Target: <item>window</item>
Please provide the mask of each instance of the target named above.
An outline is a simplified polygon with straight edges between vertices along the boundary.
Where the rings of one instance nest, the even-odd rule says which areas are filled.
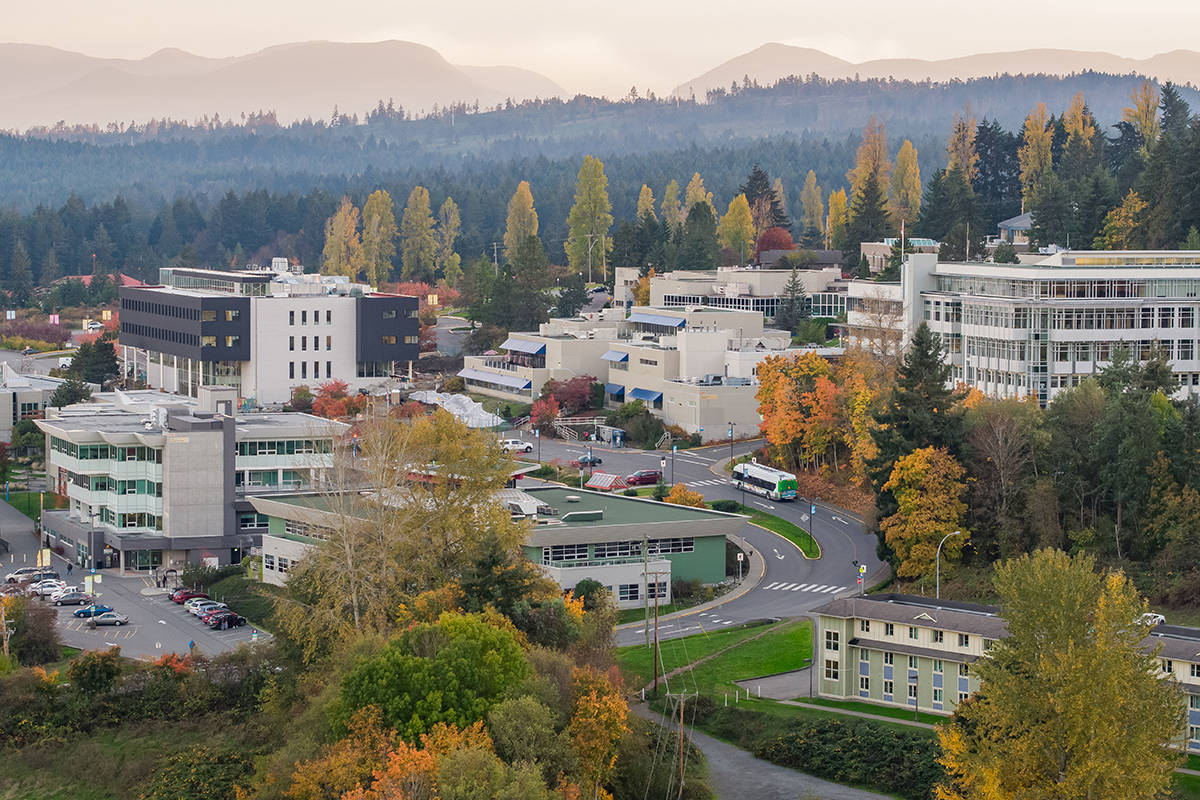
[[[288,571],[289,565],[289,561],[287,558],[280,556],[278,559],[278,572],[285,575]]]
[[[860,690],[868,692],[870,691],[870,678],[867,676],[860,676]]]
[[[894,627],[895,627],[893,623],[885,623],[884,630],[885,636],[889,637],[894,636]]]
[[[332,361],[326,361],[326,377],[328,378],[332,377]]]
[[[1192,694],[1194,695],[1189,695],[1189,709],[1194,710],[1200,710],[1200,695],[1196,695]]]
[[[621,584],[618,588],[618,599],[621,601],[635,601],[639,599],[640,595],[640,585],[636,583],[631,584]]]
[[[212,336],[201,336],[201,348],[213,347],[217,347],[216,335]]]
[[[918,660],[916,656],[910,655],[908,658],[908,669],[917,669],[918,665]]]
[[[939,688],[933,688],[933,702],[938,703],[943,702],[943,689]]]
[[[294,351],[295,347],[295,336],[289,336],[289,351]]]
[[[908,638],[911,640],[919,640],[919,629],[914,626],[909,626],[908,631]]]
[[[824,676],[826,680],[839,680],[839,662],[835,659],[826,659],[824,663]]]
[[[301,325],[307,325],[307,311],[303,310],[301,312]]]
[[[958,646],[961,648],[965,648],[969,647],[969,640],[970,638],[968,634],[958,633]]]
[[[641,555],[640,541],[628,540],[624,541],[602,542],[594,544],[595,558],[627,558]]]
[[[884,665],[894,665],[894,654],[891,652],[884,652]]]
[[[264,569],[267,570],[274,571],[276,567],[275,562],[275,556],[272,554],[264,554]]]
[[[940,673],[944,672],[944,663],[942,659],[933,659],[933,671],[936,673]]]
[[[313,316],[313,324],[318,326],[320,317],[319,310],[314,309]]]
[[[326,309],[326,324],[332,324],[332,313],[331,309]]]
[[[543,552],[547,559],[544,563],[574,560],[586,560],[588,557],[588,544],[567,544],[565,545],[553,545],[548,548],[543,548]]]
[[[958,703],[960,704],[966,701],[969,696],[967,692],[958,692]]]
[[[301,350],[307,350],[307,337],[301,336],[300,338]]]
[[[295,325],[295,311],[293,310],[288,312],[289,314],[289,325]]]
[[[883,680],[883,694],[886,696],[890,696],[894,694],[894,682],[891,680]]]
[[[1173,673],[1173,661],[1169,659],[1161,659],[1161,671],[1164,673]]]
[[[860,648],[859,653],[860,658],[860,662],[865,663],[869,663],[870,659],[870,651],[864,648]]]
[[[1194,741],[1196,740],[1200,740],[1200,726],[1189,726],[1189,739]]]
[[[201,316],[201,322],[215,322],[217,317],[217,312],[214,310],[203,310]]]
[[[307,362],[301,362],[301,379],[307,379]]]
[[[934,630],[932,633],[932,637],[933,643],[939,644],[943,643],[944,639],[944,631],[940,630]]]
[[[228,348],[238,347],[240,344],[240,336],[235,335],[225,336],[225,346]]]
[[[995,644],[995,640],[985,639],[983,645],[984,652],[990,651]]]
[[[320,362],[314,360],[313,365],[313,379],[319,378],[319,366]]]
[[[958,673],[960,677],[965,677],[969,675],[969,665],[965,663],[960,663],[958,666]]]
[[[648,584],[649,595],[651,598],[666,599],[668,595],[667,590],[667,582],[663,581]]]
[[[690,537],[674,537],[676,538],[653,539],[648,540],[648,554],[676,553],[688,553],[694,551],[694,538]]]
[[[393,335],[386,335],[381,337],[381,343],[384,345],[395,345],[397,342],[397,337]]]
[[[825,633],[825,650],[838,651],[839,649],[839,632],[827,630]]]
[[[860,631],[866,633],[870,632],[870,620],[860,620]]]
[[[316,351],[320,349],[320,337],[315,335],[314,334],[312,345],[313,350]]]
[[[1190,673],[1191,677],[1196,678],[1200,678],[1200,664],[1193,663],[1189,665],[1190,667]]]
[[[237,321],[240,317],[240,310],[235,309],[225,310],[225,320],[228,322]]]
[[[295,362],[289,362],[289,379],[295,379]]]
[[[407,345],[414,345],[419,344],[419,337],[415,335],[407,335],[403,337],[403,343]]]
[[[327,351],[332,349],[332,344],[331,342],[332,338],[329,334],[325,337],[326,339],[326,349]]]
[[[396,309],[391,309],[389,310],[384,310],[382,313],[382,319],[388,320],[389,319],[395,319],[397,315]]]
[[[909,698],[916,701],[917,695],[917,688],[918,688],[916,684],[909,684],[907,693]]]

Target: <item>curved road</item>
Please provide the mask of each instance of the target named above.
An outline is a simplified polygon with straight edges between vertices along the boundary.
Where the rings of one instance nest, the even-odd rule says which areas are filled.
[[[815,517],[811,519],[808,501],[776,502],[746,492],[745,503],[788,520],[811,531],[822,549],[821,559],[807,560],[789,540],[748,523],[740,535],[763,555],[766,573],[753,589],[717,607],[660,622],[659,638],[671,638],[765,617],[790,617],[802,615],[838,596],[852,594],[857,588],[857,563],[867,565],[867,584],[885,575],[887,567],[876,557],[876,537],[866,532],[860,522],[839,509],[817,502]],[[701,492],[708,500],[729,499],[741,501],[743,494],[731,485],[723,470],[714,475],[713,468],[731,455],[729,445],[718,445],[666,455],[666,482],[684,482],[690,488]],[[604,461],[598,471],[627,474],[638,469],[658,469],[664,453],[657,451],[592,449]],[[569,462],[588,450],[586,444],[549,439],[541,441],[541,460]],[[631,644],[644,640],[644,630],[639,627],[618,630],[618,645]],[[759,445],[755,441],[734,444],[734,456],[744,454]]]

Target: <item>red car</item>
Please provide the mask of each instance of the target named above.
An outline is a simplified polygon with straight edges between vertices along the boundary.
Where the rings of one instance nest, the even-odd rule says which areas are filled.
[[[207,599],[209,597],[206,593],[198,591],[186,589],[178,589],[171,595],[171,599],[177,604],[181,604],[190,599],[197,598]]]
[[[630,486],[641,485],[655,485],[662,482],[662,473],[657,470],[648,470],[639,470],[625,477],[625,483]]]

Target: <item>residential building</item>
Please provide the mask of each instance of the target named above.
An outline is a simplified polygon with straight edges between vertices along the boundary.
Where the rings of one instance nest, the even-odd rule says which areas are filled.
[[[196,398],[200,386],[225,385],[235,387],[238,397],[249,405],[275,405],[287,402],[294,387],[341,379],[353,390],[375,386],[418,357],[418,298],[381,293],[341,276],[306,274],[292,270],[284,259],[275,259],[274,267],[229,271],[175,267],[160,269],[161,286],[120,288],[120,346],[127,374],[144,380],[148,386]]]
[[[986,655],[995,642],[1008,634],[997,607],[899,594],[841,597],[813,610],[816,620],[814,689],[818,696],[912,709],[937,714],[948,714],[980,688],[974,665]],[[1176,680],[1184,693],[1188,719],[1186,732],[1181,732],[1180,744],[1190,751],[1200,752],[1200,629],[1160,624],[1152,629],[1143,646],[1158,649],[1162,676]]]
[[[518,518],[528,520],[529,532],[523,547],[526,557],[538,564],[566,591],[587,577],[603,583],[611,592],[619,608],[639,607],[647,597],[668,604],[672,578],[695,579],[710,585],[725,580],[725,537],[738,531],[746,519],[739,515],[563,487],[504,489],[495,498]],[[254,510],[268,519],[269,532],[263,537],[263,581],[282,586],[290,569],[337,524],[337,515],[331,512],[329,495],[309,494],[262,495],[249,498]]]
[[[893,251],[900,243],[900,237],[888,237],[879,242],[863,242],[860,246],[860,255],[866,259],[871,272],[876,273],[882,272],[886,267]],[[940,249],[940,242],[929,238],[917,237],[909,237],[904,240],[904,248],[915,253],[937,254]]]
[[[53,490],[68,500],[67,510],[43,512],[41,525],[49,546],[61,546],[76,563],[135,570],[178,568],[189,562],[235,563],[257,545],[266,525],[245,500],[253,492],[311,488],[320,485],[332,463],[335,441],[348,430],[348,425],[300,413],[257,413],[236,417],[236,393],[233,387],[200,387],[198,400],[147,390],[94,395],[92,401],[47,411],[47,418],[35,422],[46,435],[46,477]]]
[[[755,311],[770,319],[775,317],[792,270],[732,267],[713,270],[678,270],[656,275],[649,282],[650,294],[649,305],[659,307],[709,307]],[[810,316],[838,319],[846,311],[846,294],[840,265],[811,269],[798,269],[797,274],[802,283]],[[639,271],[635,268],[615,268],[614,304],[632,306],[631,286],[637,282]]]
[[[727,439],[731,425],[736,437],[758,434],[757,365],[768,356],[799,353],[813,348],[791,348],[788,333],[766,328],[761,311],[724,309],[710,306],[666,307],[638,306],[626,316],[623,309],[613,308],[571,319],[555,319],[542,325],[538,333],[512,333],[502,346],[503,355],[466,357],[460,375],[471,390],[527,404],[540,395],[546,380],[588,375],[605,384],[607,402],[614,407],[628,400],[641,400],[651,412],[707,441]],[[820,354],[830,357],[840,356],[840,348],[815,348]]]
[[[1029,235],[1032,225],[1032,212],[1026,212],[998,223],[999,237],[1000,242],[1025,248],[1030,244]]]
[[[848,344],[870,340],[874,328],[906,343],[923,320],[941,338],[954,383],[974,387],[993,397],[1031,396],[1044,406],[1060,392],[1077,384],[1108,366],[1116,349],[1126,347],[1135,360],[1146,360],[1157,347],[1165,353],[1179,381],[1181,395],[1200,393],[1200,251],[1061,251],[1024,264],[944,263],[932,255],[915,254],[906,262],[899,285],[853,281],[848,290]],[[883,313],[871,316],[866,297],[874,296]]]
[[[26,419],[37,419],[42,417],[51,397],[60,385],[66,382],[66,379],[33,373],[19,373],[7,362],[0,362],[0,441],[11,442],[13,427],[20,421]],[[94,391],[99,391],[100,386],[88,385]]]

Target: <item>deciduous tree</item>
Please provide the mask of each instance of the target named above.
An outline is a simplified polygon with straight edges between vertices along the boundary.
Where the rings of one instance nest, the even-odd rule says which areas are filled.
[[[829,200],[827,221],[825,226],[827,247],[834,249],[845,249],[847,237],[848,209],[847,197],[844,189],[838,189],[830,194]]]
[[[455,244],[461,229],[461,219],[459,207],[448,195],[439,210],[437,227],[435,233],[435,264],[437,272],[449,279],[451,275],[460,272],[461,257],[455,252]]]
[[[680,200],[679,191],[679,186],[676,180],[672,179],[666,186],[661,203],[662,222],[667,226],[669,233],[673,235],[676,230],[684,223],[685,212]]]
[[[1142,142],[1140,150],[1143,156],[1147,155],[1150,147],[1157,141],[1160,130],[1158,117],[1159,94],[1155,85],[1149,80],[1143,80],[1140,86],[1131,92],[1131,105],[1122,109],[1122,120],[1132,125],[1139,135]]]
[[[536,212],[529,182],[521,181],[508,203],[506,230],[503,237],[505,258],[510,258],[514,255],[519,244],[527,238],[538,234],[539,220]]]
[[[888,481],[883,488],[895,497],[897,512],[881,521],[880,527],[888,545],[897,556],[897,575],[904,578],[926,579],[934,576],[936,549],[944,536],[959,530],[961,535],[952,537],[942,546],[943,560],[948,563],[956,560],[969,536],[964,524],[967,508],[965,497],[967,488],[965,470],[949,452],[942,448],[922,447],[896,461]]]
[[[901,221],[910,226],[918,219],[921,209],[921,181],[917,149],[906,139],[897,155],[895,171],[892,184],[892,195],[889,201],[889,210],[895,226],[899,227]]]
[[[865,126],[860,144],[857,150],[855,166],[847,174],[851,197],[858,195],[869,177],[874,176],[877,187],[886,200],[889,192],[892,168],[886,138],[886,126],[873,114]]]
[[[818,247],[822,246],[825,227],[825,208],[821,187],[817,184],[816,173],[810,169],[807,175],[800,195],[801,211],[801,238],[805,245],[811,247]]]
[[[592,276],[591,268],[593,264],[600,266],[602,280],[606,273],[604,269],[606,255],[612,248],[612,240],[607,236],[613,221],[607,187],[608,183],[603,164],[599,159],[589,155],[585,159],[578,174],[574,203],[568,217],[568,239],[564,245],[570,269],[577,272],[587,270],[589,281]]]
[[[682,483],[676,483],[671,489],[664,499],[664,502],[679,505],[696,507],[701,508],[705,507],[704,497],[701,493],[688,489],[686,485]]]
[[[395,241],[397,229],[392,198],[385,190],[377,190],[369,196],[363,208],[363,225],[362,242],[364,266],[366,281],[373,286],[391,278],[394,267]]]
[[[699,172],[695,172],[686,187],[683,207],[687,214],[698,203],[706,203],[715,219],[716,213],[712,193],[706,190],[703,179]]]
[[[648,185],[643,184],[639,192],[636,213],[639,220],[648,213],[652,217],[657,218],[655,211],[655,202],[653,192]]]
[[[722,217],[717,229],[718,241],[721,247],[739,255],[740,263],[745,263],[746,254],[754,255],[755,249],[755,228],[750,206],[744,194],[740,194],[730,201],[726,214]]]
[[[359,232],[359,212],[347,197],[343,197],[341,204],[336,212],[325,222],[325,240],[321,262],[322,274],[341,275],[354,279],[362,272],[365,265],[365,256]]]
[[[1039,102],[1027,116],[1022,129],[1021,138],[1022,143],[1018,151],[1018,157],[1023,200],[1026,205],[1031,202],[1034,190],[1044,176],[1052,168],[1052,145],[1054,130],[1048,123],[1048,112],[1044,102]]]
[[[434,234],[434,221],[432,213],[429,192],[425,187],[417,185],[411,192],[402,216],[400,229],[401,243],[402,275],[403,280],[433,281],[437,248]]]
[[[1103,228],[1093,243],[1094,249],[1115,250],[1140,249],[1144,244],[1144,229],[1148,204],[1131,188],[1119,207],[1112,209],[1106,216]]]

